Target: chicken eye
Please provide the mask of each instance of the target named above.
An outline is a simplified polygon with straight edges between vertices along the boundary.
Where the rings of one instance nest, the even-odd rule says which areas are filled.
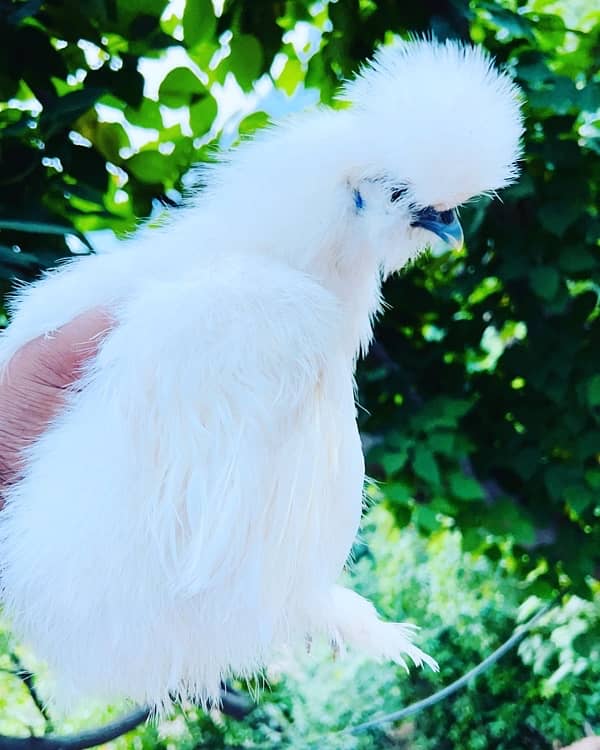
[[[455,219],[455,214],[453,210],[448,210],[440,213],[439,216],[443,224],[450,225]]]
[[[393,189],[391,193],[390,200],[393,203],[397,202],[407,191],[407,187],[398,187]]]

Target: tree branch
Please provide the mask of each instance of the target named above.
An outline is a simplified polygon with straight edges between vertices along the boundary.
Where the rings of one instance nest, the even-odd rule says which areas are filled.
[[[51,735],[24,737],[0,736],[0,750],[85,750],[111,741],[134,729],[148,719],[151,714],[151,708],[138,708],[130,713],[104,726],[68,736],[55,736]],[[221,711],[239,721],[249,714],[253,706],[244,696],[231,688],[221,690]],[[30,694],[36,705],[46,719],[46,714],[42,712],[43,705],[37,695],[34,699],[30,689]],[[17,677],[24,679],[15,671]]]
[[[46,736],[18,737],[0,736],[0,750],[84,750],[111,741],[135,728],[147,719],[150,714],[150,710],[146,708],[140,708],[121,718],[102,727],[68,736]]]
[[[52,721],[43,702],[38,693],[35,684],[34,676],[32,672],[24,667],[20,659],[12,650],[8,655],[15,668],[12,673],[21,681],[26,688],[35,706],[44,719],[46,724],[46,731],[52,731]]]

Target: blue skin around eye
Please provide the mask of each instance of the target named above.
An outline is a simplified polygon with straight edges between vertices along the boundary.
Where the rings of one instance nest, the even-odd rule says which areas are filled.
[[[364,207],[364,200],[360,192],[356,189],[354,189],[353,193],[355,208],[357,212],[361,211]]]

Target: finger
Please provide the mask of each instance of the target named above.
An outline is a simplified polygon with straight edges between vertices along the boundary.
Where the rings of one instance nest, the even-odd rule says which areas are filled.
[[[15,385],[29,382],[55,389],[63,389],[73,383],[80,373],[83,364],[96,353],[103,339],[114,324],[114,320],[105,308],[95,308],[78,316],[68,323],[52,332],[42,335],[24,345],[14,356],[8,366],[8,375]]]
[[[103,339],[114,323],[108,311],[98,308],[82,314],[50,335],[41,336],[29,342],[14,355],[0,384],[0,487],[13,481],[22,467],[21,451],[34,441],[57,414],[64,403],[65,389],[76,381],[85,362],[96,353]]]

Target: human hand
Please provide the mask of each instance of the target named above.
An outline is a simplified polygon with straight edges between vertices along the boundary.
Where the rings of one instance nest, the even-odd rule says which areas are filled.
[[[589,736],[568,746],[563,748],[562,750],[600,750],[600,736]]]
[[[35,441],[59,411],[65,400],[67,390],[77,378],[85,362],[96,353],[103,338],[114,322],[106,311],[98,308],[82,314],[49,335],[41,336],[27,343],[12,357],[0,378],[0,509],[2,490],[17,478],[22,466],[22,450]]]

